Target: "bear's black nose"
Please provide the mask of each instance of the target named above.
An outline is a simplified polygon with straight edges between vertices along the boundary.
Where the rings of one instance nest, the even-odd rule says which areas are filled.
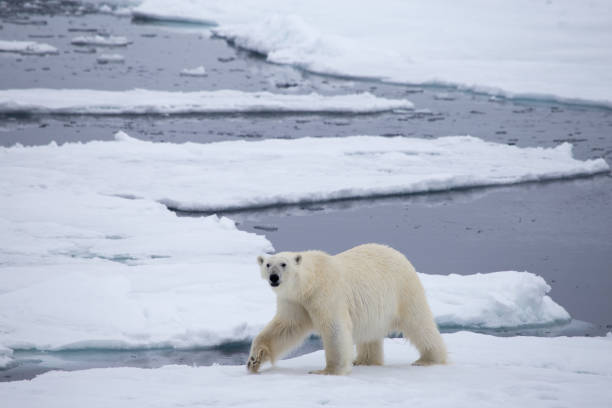
[[[280,277],[276,274],[271,274],[269,278],[272,283],[274,283],[278,282],[279,278]]]

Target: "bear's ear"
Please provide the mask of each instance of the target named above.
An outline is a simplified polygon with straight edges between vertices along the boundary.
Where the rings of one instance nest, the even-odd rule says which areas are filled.
[[[302,258],[303,257],[299,254],[295,256],[295,261],[298,266],[301,262]]]
[[[262,256],[258,256],[257,259],[257,261],[260,266],[263,265],[264,261],[264,258]]]

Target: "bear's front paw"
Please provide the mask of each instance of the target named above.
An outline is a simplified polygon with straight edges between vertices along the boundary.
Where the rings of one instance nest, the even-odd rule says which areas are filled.
[[[257,373],[260,367],[267,359],[267,354],[266,350],[262,348],[257,349],[253,350],[247,362],[247,368],[249,372],[253,373]]]

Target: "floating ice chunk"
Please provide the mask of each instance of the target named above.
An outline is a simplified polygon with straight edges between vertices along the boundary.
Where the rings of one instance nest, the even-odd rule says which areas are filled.
[[[131,2],[122,1],[116,1],[117,5],[101,4],[98,8],[98,12],[105,14],[111,14],[117,16],[131,16],[133,11],[128,7],[123,7],[123,5],[127,5]]]
[[[132,16],[132,12],[131,8],[127,7],[118,7],[113,10],[112,14],[116,16],[125,17],[130,17]]]
[[[181,70],[180,74],[183,76],[187,76],[200,77],[205,76],[207,75],[206,70],[204,66],[198,66],[198,67],[190,69],[185,69]]]
[[[120,63],[125,61],[125,57],[123,55],[119,54],[102,54],[97,57],[97,62],[102,63]]]
[[[0,52],[12,52],[29,55],[37,55],[56,54],[58,53],[58,49],[48,44],[29,41],[10,41],[0,40]]]
[[[400,108],[410,109],[414,106],[410,101],[403,99],[389,99],[377,97],[369,93],[328,96],[319,95],[315,93],[299,95],[276,94],[267,92],[247,92],[228,90],[189,92],[156,91],[141,89],[122,91],[109,91],[78,89],[16,89],[14,90],[0,90],[0,112],[8,113],[13,112],[79,114],[165,114],[255,112],[327,112],[366,113],[387,111]]]
[[[434,99],[439,100],[452,101],[456,99],[456,96],[450,93],[446,92],[440,92],[435,94],[434,95]]]
[[[71,42],[74,45],[82,46],[86,45],[107,46],[125,46],[131,43],[126,37],[118,36],[107,36],[95,35],[93,36],[81,36],[73,38]]]
[[[602,338],[574,337],[570,338],[499,337],[463,332],[443,335],[451,360],[450,364],[442,366],[416,367],[410,365],[418,356],[415,348],[403,339],[385,339],[385,365],[381,367],[355,366],[350,376],[314,376],[307,373],[325,366],[323,350],[292,359],[278,361],[275,367],[265,366],[261,375],[249,375],[244,366],[221,366],[195,367],[174,365],[155,369],[145,369],[126,367],[47,373],[28,381],[0,383],[0,399],[16,407],[102,407],[131,408],[137,406],[162,406],[166,407],[204,405],[228,406],[301,407],[323,406],[344,407],[368,406],[401,407],[409,406],[462,407],[552,407],[561,405],[571,407],[584,406],[586,398],[589,407],[608,407],[612,394],[609,384],[612,373],[612,343]]]
[[[109,14],[113,12],[113,9],[107,4],[103,4],[99,6],[98,11],[101,13],[107,13]]]
[[[126,60],[125,59],[122,55],[118,54],[102,54],[96,58],[97,62],[101,64],[114,63],[122,63]]]

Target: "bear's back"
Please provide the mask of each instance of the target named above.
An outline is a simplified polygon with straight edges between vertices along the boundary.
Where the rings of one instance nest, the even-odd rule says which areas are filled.
[[[398,251],[388,246],[377,244],[364,244],[353,248],[332,257],[339,276],[339,289],[345,296],[353,324],[353,336],[360,341],[369,341],[379,336],[384,336],[397,327],[398,312],[402,303],[411,298],[419,297],[423,290],[412,264]]]
[[[402,253],[388,246],[380,244],[370,243],[357,246],[332,257],[340,262],[344,267],[355,270],[367,269],[371,274],[377,274],[398,273],[401,275],[411,274],[415,273],[412,265]]]

